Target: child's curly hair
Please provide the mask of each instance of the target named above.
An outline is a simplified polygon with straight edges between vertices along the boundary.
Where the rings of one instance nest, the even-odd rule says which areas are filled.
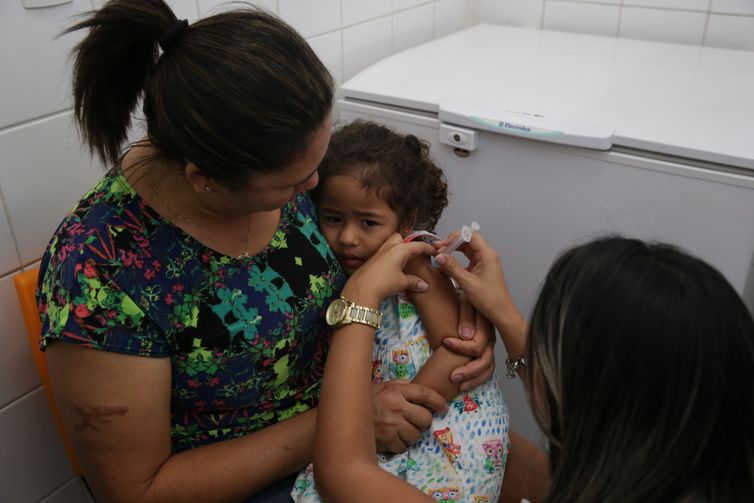
[[[414,228],[432,231],[448,203],[447,181],[442,171],[429,156],[429,144],[412,135],[401,135],[377,123],[358,120],[339,128],[332,136],[327,152],[319,167],[320,184],[311,192],[314,202],[319,203],[322,188],[330,176],[345,175],[358,179],[366,190],[372,190],[396,212],[403,226],[415,216]]]

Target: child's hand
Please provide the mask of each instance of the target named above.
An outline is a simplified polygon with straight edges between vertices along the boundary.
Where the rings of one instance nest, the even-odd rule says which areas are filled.
[[[360,304],[370,306],[375,306],[384,298],[402,291],[411,291],[420,292],[425,290],[429,287],[426,282],[417,276],[403,273],[403,269],[410,257],[418,255],[432,255],[435,250],[431,245],[418,241],[404,244],[400,234],[396,233],[389,237],[376,253],[349,278],[342,292],[343,296]]]

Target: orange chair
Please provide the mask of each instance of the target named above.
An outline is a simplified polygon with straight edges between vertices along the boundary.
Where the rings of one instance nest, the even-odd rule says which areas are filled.
[[[64,428],[51,388],[45,353],[39,349],[39,342],[41,331],[41,324],[35,294],[39,269],[35,268],[17,274],[13,277],[22,313],[26,327],[31,351],[46,395],[61,438],[68,455],[71,466],[76,474],[82,476],[82,471],[72,444]]]

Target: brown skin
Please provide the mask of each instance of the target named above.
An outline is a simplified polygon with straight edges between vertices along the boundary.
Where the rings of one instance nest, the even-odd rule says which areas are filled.
[[[429,386],[439,393],[449,402],[459,394],[459,385],[449,380],[450,371],[471,361],[470,357],[454,353],[441,344],[445,338],[457,338],[456,328],[458,324],[458,297],[450,281],[438,270],[432,266],[426,257],[415,257],[406,264],[405,271],[423,279],[430,286],[426,292],[409,292],[409,298],[416,307],[424,324],[433,354],[415,377],[412,382]]]
[[[406,482],[380,469],[375,458],[372,443],[372,406],[369,393],[371,376],[374,329],[360,324],[349,324],[334,331],[325,372],[317,426],[317,437],[314,456],[315,476],[318,489],[326,501],[351,503],[354,494],[358,494],[360,503],[381,503],[388,500],[410,503],[430,503],[431,498]],[[407,261],[413,256],[431,253],[424,243],[401,243],[401,236],[396,234],[362,267],[348,280],[343,295],[361,305],[377,309],[380,299],[406,289],[414,295],[421,296],[429,288],[419,276],[401,272]],[[518,435],[511,434],[512,445],[501,501],[518,503],[523,496],[535,502],[541,501],[549,482],[544,455],[530,443]]]
[[[406,273],[419,277],[430,285],[424,292],[409,292],[410,299],[416,305],[426,329],[430,344],[434,351],[430,358],[412,382],[431,387],[449,401],[458,395],[459,386],[448,379],[449,372],[471,359],[455,353],[441,344],[447,338],[457,338],[452,327],[457,326],[458,310],[458,297],[449,279],[438,269],[431,266],[428,258],[419,256],[410,259],[404,269]],[[534,503],[544,500],[550,483],[549,464],[546,455],[533,444],[511,430],[509,439],[512,444],[508,454],[500,501],[504,503],[519,503],[524,497]],[[517,341],[518,337],[508,337]],[[522,328],[514,323],[514,327]]]
[[[81,348],[63,343],[54,343],[47,348],[47,358],[55,394],[66,429],[70,434],[88,481],[98,501],[119,502],[183,502],[229,502],[241,500],[272,482],[294,472],[305,465],[311,457],[317,411],[310,411],[247,436],[171,455],[170,428],[170,362],[168,358],[146,358]],[[259,452],[265,452],[265,464],[258,463]],[[102,414],[81,413],[92,410],[106,411]]]
[[[549,470],[549,462],[545,453],[530,442],[512,430],[510,436],[511,447],[508,453],[503,483],[499,503],[520,503],[524,497],[533,503],[543,502],[548,494],[551,481],[551,476]]]
[[[509,357],[516,358],[525,353],[527,325],[522,315],[514,305],[506,284],[500,256],[486,241],[481,234],[475,232],[470,243],[462,246],[461,250],[469,260],[469,265],[465,268],[451,256],[439,255],[436,258],[440,270],[459,284],[474,306],[495,325],[505,345]],[[542,451],[522,437],[512,432],[510,438],[512,445],[509,454],[501,497],[502,502],[518,503],[523,496],[534,503],[544,500],[548,493],[551,481],[548,459]],[[536,383],[526,383],[526,371],[519,369],[518,375],[527,385],[536,390]],[[445,344],[452,346],[453,340],[446,340]],[[510,484],[516,480],[515,486]]]
[[[406,482],[379,468],[373,448],[373,431],[371,389],[372,352],[374,343],[374,329],[365,325],[353,323],[334,330],[323,381],[314,458],[314,472],[318,491],[327,502],[353,502],[353,495],[358,494],[360,502],[368,503],[389,500],[411,503],[433,501],[429,497]],[[433,251],[432,247],[423,243],[401,244],[400,234],[394,234],[366,264],[354,272],[343,289],[343,296],[361,305],[376,309],[381,299],[401,291],[428,287],[419,277],[403,275],[402,269],[411,255],[428,254]]]

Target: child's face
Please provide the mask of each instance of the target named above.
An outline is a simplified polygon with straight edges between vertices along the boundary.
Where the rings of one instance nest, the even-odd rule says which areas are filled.
[[[319,208],[319,222],[321,230],[347,275],[351,275],[367,260],[373,255],[390,235],[398,231],[399,217],[390,207],[387,202],[381,199],[372,191],[366,191],[359,180],[352,177],[339,175],[328,178],[322,187]]]

